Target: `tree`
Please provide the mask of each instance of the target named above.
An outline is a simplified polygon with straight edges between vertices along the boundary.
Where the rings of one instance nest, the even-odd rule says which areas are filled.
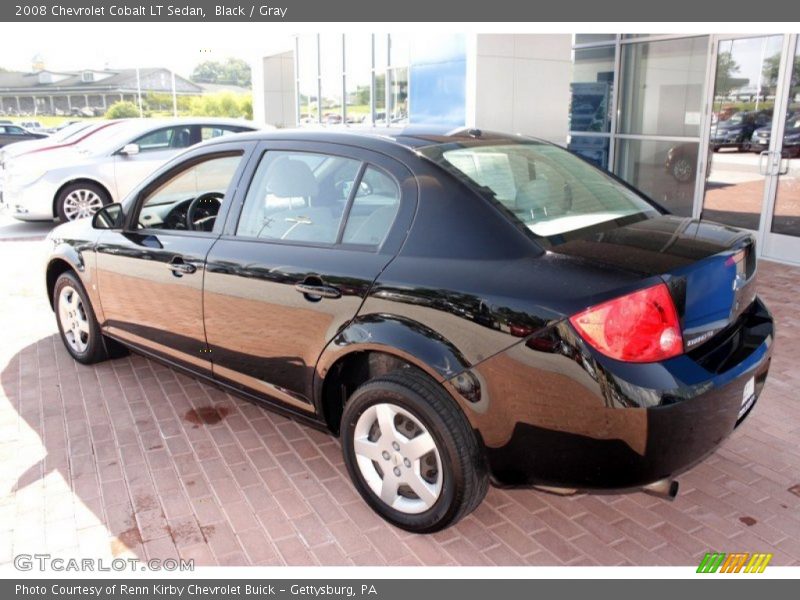
[[[239,58],[229,57],[224,62],[214,61],[206,61],[197,65],[194,70],[190,78],[193,82],[218,84],[235,85],[243,87],[250,87],[251,83],[251,70],[249,64],[245,61]]]
[[[762,71],[763,80],[762,85],[769,89],[774,89],[777,85],[779,75],[781,54],[776,54],[765,59]],[[800,84],[800,55],[795,56],[791,78],[790,87],[793,92]]]
[[[223,92],[214,94],[206,94],[202,96],[197,96],[192,98],[189,112],[193,115],[198,116],[230,117],[252,119],[252,97],[248,94],[236,94],[228,92]]]
[[[105,117],[108,119],[135,118],[140,116],[139,108],[133,103],[129,101],[117,101],[108,108]]]
[[[716,83],[715,95],[719,97],[728,95],[732,90],[742,86],[742,79],[733,76],[741,69],[734,59],[731,52],[728,51],[719,53],[717,59]]]

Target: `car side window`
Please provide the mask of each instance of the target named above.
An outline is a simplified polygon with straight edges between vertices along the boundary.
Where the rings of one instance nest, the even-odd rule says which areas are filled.
[[[397,182],[386,173],[370,165],[365,170],[349,213],[342,240],[343,243],[373,246],[379,246],[386,237],[396,216],[400,202],[400,191]]]
[[[140,152],[159,151],[186,148],[196,143],[192,131],[192,126],[187,125],[160,129],[146,134],[132,142],[139,146]]]
[[[204,141],[215,138],[239,133],[246,130],[246,128],[220,125],[218,126],[202,126],[200,129],[200,141]]]
[[[338,156],[307,152],[281,151],[269,151],[262,158],[256,170],[246,196],[236,235],[255,238],[326,244],[336,243],[342,217],[361,164],[358,160]]]
[[[138,227],[150,229],[208,231],[213,230],[216,217],[225,199],[225,195],[236,173],[242,158],[241,153],[213,157],[197,162],[173,175],[158,187],[148,193],[142,202],[138,217]]]

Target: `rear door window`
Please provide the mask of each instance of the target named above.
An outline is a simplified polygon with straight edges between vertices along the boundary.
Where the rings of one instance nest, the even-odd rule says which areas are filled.
[[[379,246],[386,237],[396,216],[400,202],[400,191],[397,182],[385,172],[370,165],[366,169],[359,183],[358,188],[349,212],[342,240],[343,243],[370,246]]]
[[[286,151],[268,151],[262,158],[256,170],[246,196],[236,235],[251,238],[320,244],[332,244],[336,242],[344,213],[361,166],[360,161],[344,157],[318,153]]]
[[[196,143],[193,133],[194,126],[187,125],[160,129],[144,135],[133,141],[139,146],[140,152],[159,151],[186,148]]]

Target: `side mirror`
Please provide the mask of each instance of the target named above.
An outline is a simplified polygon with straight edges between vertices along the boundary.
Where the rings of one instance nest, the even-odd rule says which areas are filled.
[[[104,207],[94,214],[92,221],[92,227],[95,229],[109,230],[114,229],[121,229],[124,221],[124,214],[122,205],[119,203],[113,203]]]
[[[119,154],[130,156],[136,155],[140,152],[140,148],[138,144],[134,143],[129,143],[124,146],[119,152]]]

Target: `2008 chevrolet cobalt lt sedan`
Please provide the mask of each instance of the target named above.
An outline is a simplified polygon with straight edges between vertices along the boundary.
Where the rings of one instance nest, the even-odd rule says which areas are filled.
[[[242,134],[196,146],[162,167],[120,204],[108,205],[93,217],[60,226],[52,232],[45,279],[63,342],[76,361],[93,364],[127,347],[206,379],[268,407],[339,435],[347,469],[364,500],[388,521],[414,532],[432,532],[455,522],[480,504],[489,483],[567,489],[643,489],[675,493],[674,476],[708,455],[747,417],[765,384],[774,338],[772,317],[756,294],[756,255],[751,234],[721,225],[673,216],[635,190],[562,149],[537,140],[476,130],[446,131],[398,129],[358,133],[306,131]]]

